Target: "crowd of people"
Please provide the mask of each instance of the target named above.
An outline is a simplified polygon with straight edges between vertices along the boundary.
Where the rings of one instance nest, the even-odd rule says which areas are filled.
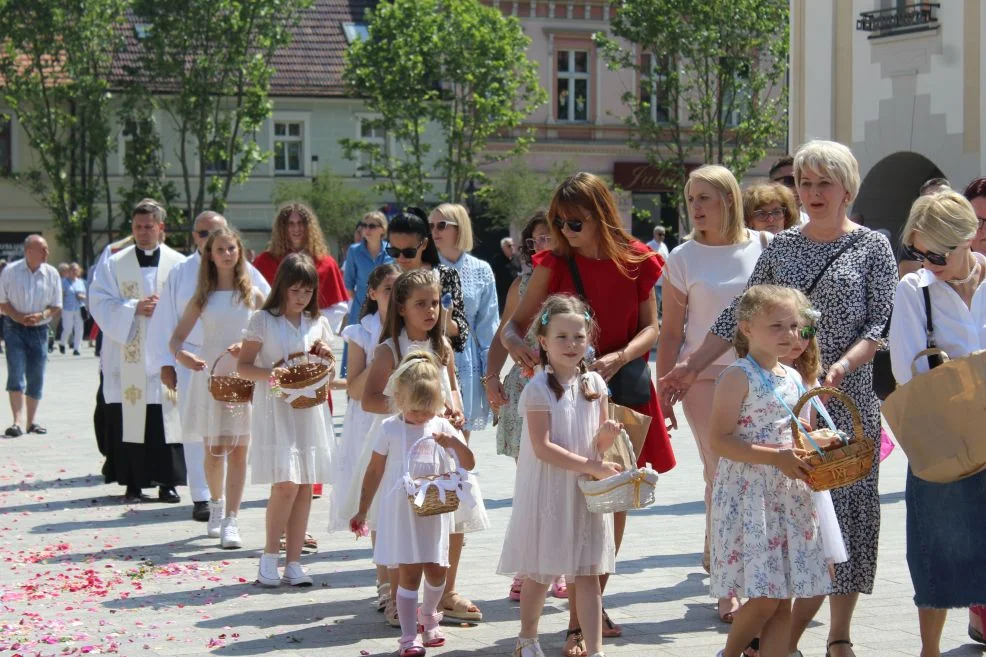
[[[376,604],[386,623],[400,629],[399,655],[416,657],[446,642],[441,621],[479,622],[484,612],[457,587],[465,534],[490,528],[469,437],[495,423],[497,452],[516,462],[515,494],[497,571],[510,580],[506,594],[520,605],[515,657],[541,657],[537,628],[547,593],[570,600],[564,657],[600,657],[604,640],[623,634],[604,609],[605,592],[626,532],[638,530],[625,513],[590,513],[578,482],[615,476],[626,466],[608,456],[630,414],[652,418],[630,458],[665,474],[677,465],[669,434],[678,429],[678,401],[703,463],[706,527],[702,560],[721,622],[732,624],[720,656],[800,657],[802,636],[827,597],[830,603],[826,656],[852,656],[852,620],[860,594],[873,592],[880,525],[879,450],[885,438],[871,361],[889,336],[891,363],[899,386],[930,367],[922,358],[932,314],[937,343],[955,359],[986,346],[986,178],[971,182],[962,196],[936,180],[915,203],[902,233],[902,266],[886,237],[851,220],[848,211],[860,187],[859,168],[848,147],[814,140],[770,168],[770,180],[742,188],[728,168],[709,164],[691,171],[683,193],[693,231],[668,253],[663,226],[646,245],[627,233],[606,182],[581,172],[560,183],[548,208],[529,217],[515,246],[508,238],[493,267],[473,255],[473,220],[460,204],[364,215],[342,269],[328,251],[314,212],[297,202],[278,209],[268,249],[250,262],[240,237],[221,215],[209,211],[194,219],[195,252],[187,258],[164,244],[165,209],[149,198],[135,206],[131,237],[106,247],[87,293],[75,267],[59,279],[40,236],[27,239],[25,256],[0,274],[13,427],[19,432],[26,394],[27,430],[36,432],[49,322],[62,314],[63,336],[80,334],[78,308],[85,303],[103,335],[96,422],[106,481],[121,484],[132,504],[156,486],[160,502],[179,502],[177,487],[189,485],[194,516],[223,550],[245,544],[236,521],[246,480],[270,487],[257,581],[264,586],[311,586],[301,555],[315,542],[307,527],[312,499],[329,485],[330,530],[370,536],[376,570]],[[949,483],[929,483],[908,472],[906,495],[908,562],[919,610],[922,657],[938,657],[947,608],[970,608],[970,637],[983,642],[986,569],[978,568],[978,547],[986,541],[986,471]],[[854,482],[821,492],[812,489],[808,453],[792,440],[791,421],[806,430],[825,425],[833,442],[859,431],[875,445],[872,468]],[[334,432],[328,381],[343,373],[348,403],[341,433]],[[802,403],[808,390],[834,387],[849,404]],[[657,345],[656,382],[647,362]],[[336,335],[345,341],[344,355],[331,350]]]

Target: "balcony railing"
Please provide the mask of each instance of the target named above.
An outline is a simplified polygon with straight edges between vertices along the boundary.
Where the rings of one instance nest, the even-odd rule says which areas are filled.
[[[938,26],[937,10],[941,7],[940,3],[918,2],[912,4],[885,9],[862,12],[857,20],[857,30],[875,33],[868,38],[873,38],[931,30]]]

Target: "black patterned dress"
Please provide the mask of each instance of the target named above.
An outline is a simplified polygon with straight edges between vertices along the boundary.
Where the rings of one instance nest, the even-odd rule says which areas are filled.
[[[861,339],[879,340],[891,310],[898,278],[896,263],[888,239],[863,227],[827,243],[814,242],[795,228],[778,234],[760,257],[748,285],[775,284],[805,290],[829,260],[849,239],[856,242],[837,258],[820,279],[810,296],[811,302],[821,314],[817,334],[825,372]],[[878,482],[879,458],[874,458],[871,474],[859,483],[830,491],[849,554],[849,561],[837,565],[833,594],[872,593],[876,570],[880,517]],[[872,361],[847,375],[839,388],[853,399],[862,416],[864,431],[879,451],[881,426],[879,402],[872,389],[872,365]],[[735,331],[734,302],[719,317],[710,332],[731,341]],[[831,415],[839,429],[852,434],[850,412],[836,401],[830,404]],[[856,239],[856,231],[865,231]]]
[[[452,297],[451,319],[459,328],[459,336],[448,336],[454,352],[462,352],[468,342],[470,329],[465,312],[465,306],[462,289],[461,279],[458,272],[454,268],[439,264],[436,268],[439,274],[442,297],[448,294]]]

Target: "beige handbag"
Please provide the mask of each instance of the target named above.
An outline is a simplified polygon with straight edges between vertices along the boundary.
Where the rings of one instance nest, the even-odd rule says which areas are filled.
[[[628,408],[611,402],[609,406],[609,418],[623,424],[633,451],[632,455],[628,453],[627,445],[621,440],[616,440],[610,448],[603,455],[603,460],[616,463],[622,467],[625,472],[636,466],[636,459],[641,453],[652,419],[651,417]]]
[[[940,348],[930,348],[918,353],[911,365],[913,378],[888,396],[882,410],[899,444],[908,458],[910,467],[915,476],[930,482],[951,483],[986,470],[986,366],[986,350],[978,351],[961,358],[951,359]],[[940,354],[944,363],[924,373],[917,373],[914,361],[932,354]]]

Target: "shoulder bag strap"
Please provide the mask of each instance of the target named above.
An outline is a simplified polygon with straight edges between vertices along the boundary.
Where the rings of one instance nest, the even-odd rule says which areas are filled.
[[[584,287],[577,264],[574,257],[570,256],[567,261],[571,277],[575,286],[577,294],[587,307],[590,305],[586,295]]]
[[[934,334],[932,319],[932,307],[929,286],[922,287],[924,300],[926,323],[926,342],[927,348],[937,348],[937,343]],[[933,369],[943,363],[941,356],[937,354],[928,355],[929,369]]]
[[[805,296],[810,296],[812,292],[820,280],[830,267],[837,259],[857,242],[861,239],[863,233],[863,229],[857,229],[856,234],[831,256],[808,287],[804,291]]]

